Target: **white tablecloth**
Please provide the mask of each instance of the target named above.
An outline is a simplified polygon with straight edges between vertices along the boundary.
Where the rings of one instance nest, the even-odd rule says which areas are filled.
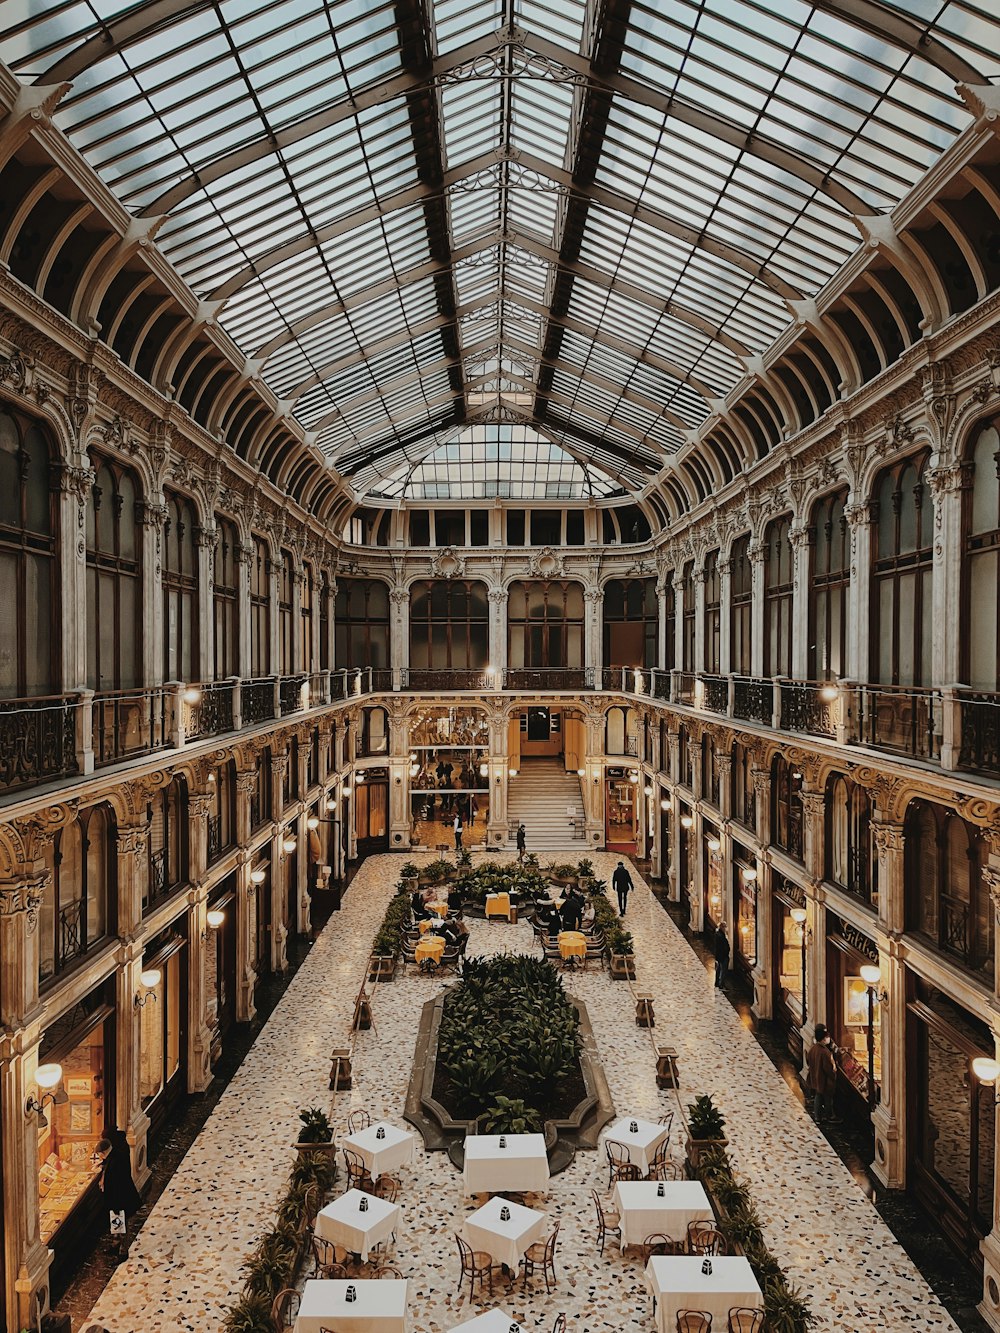
[[[462,1234],[473,1250],[489,1253],[496,1263],[505,1264],[516,1271],[521,1258],[528,1247],[546,1235],[549,1220],[544,1213],[522,1206],[497,1195],[469,1216],[463,1225]],[[505,1206],[510,1209],[510,1220],[500,1221],[500,1209]]]
[[[399,1224],[400,1206],[364,1193],[357,1189],[352,1189],[325,1207],[317,1215],[315,1226],[316,1235],[361,1256],[363,1262],[367,1262],[370,1250],[389,1237]],[[363,1212],[358,1209],[362,1198],[368,1198],[368,1210]]]
[[[714,1222],[712,1209],[702,1184],[697,1181],[663,1182],[664,1197],[657,1196],[658,1182],[652,1181],[629,1182],[623,1181],[615,1184],[614,1197],[616,1206],[621,1215],[622,1245],[640,1245],[648,1235],[659,1233],[676,1240],[686,1240],[688,1222],[702,1220]]]
[[[513,1318],[501,1309],[494,1309],[452,1328],[451,1333],[508,1333],[512,1326],[521,1327]]]
[[[403,1333],[406,1328],[407,1280],[313,1280],[305,1283],[299,1314],[294,1327],[294,1333],[320,1333],[320,1329],[329,1329],[333,1333]],[[357,1299],[349,1304],[345,1298],[347,1285],[354,1285]]]
[[[374,1179],[412,1161],[414,1153],[414,1135],[386,1122],[378,1122],[363,1130],[342,1139],[342,1146],[354,1151],[362,1158],[369,1173]],[[376,1134],[381,1127],[385,1133],[384,1138],[379,1139]]]
[[[702,1274],[702,1256],[653,1256],[646,1267],[646,1282],[656,1302],[656,1324],[660,1333],[675,1333],[677,1311],[685,1309],[701,1310],[713,1315],[713,1327],[725,1329],[729,1310],[734,1307],[763,1307],[763,1298],[749,1263],[744,1257],[712,1257],[712,1275]]]
[[[498,1191],[525,1192],[544,1192],[548,1187],[549,1171],[544,1134],[506,1134],[506,1147],[499,1148],[499,1135],[472,1135],[465,1138],[464,1193],[469,1194]]]
[[[661,1124],[639,1120],[634,1117],[625,1117],[614,1123],[605,1131],[605,1142],[611,1140],[620,1143],[627,1149],[629,1159],[633,1164],[638,1165],[643,1176],[647,1176],[657,1148],[669,1135],[669,1127]],[[632,1132],[628,1127],[634,1122],[637,1126],[637,1132]]]

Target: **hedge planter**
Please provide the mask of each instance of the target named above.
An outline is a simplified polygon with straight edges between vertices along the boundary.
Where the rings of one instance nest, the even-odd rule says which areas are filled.
[[[634,954],[611,954],[609,959],[610,975],[613,980],[634,980],[636,976]]]
[[[692,1176],[696,1175],[701,1162],[702,1154],[716,1149],[723,1151],[728,1145],[728,1139],[724,1137],[716,1139],[693,1139],[689,1137],[686,1141],[686,1152],[687,1160]]]
[[[393,956],[375,956],[370,959],[368,978],[370,982],[390,982],[394,980],[397,969],[397,958]]]

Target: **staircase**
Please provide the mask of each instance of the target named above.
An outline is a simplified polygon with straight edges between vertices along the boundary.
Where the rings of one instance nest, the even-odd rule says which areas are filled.
[[[508,815],[511,832],[509,842],[513,844],[514,830],[520,821],[525,824],[527,853],[565,851],[571,853],[584,853],[585,843],[582,836],[584,808],[580,780],[576,773],[567,773],[561,760],[537,759],[522,759],[518,776],[510,780],[508,790]]]

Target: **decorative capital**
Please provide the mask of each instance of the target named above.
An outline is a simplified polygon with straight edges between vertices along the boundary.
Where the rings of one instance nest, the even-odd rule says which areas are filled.
[[[390,590],[389,599],[394,606],[401,606],[409,603],[409,590],[404,586],[395,586]]]
[[[191,793],[188,799],[188,809],[189,817],[193,819],[206,819],[212,814],[215,803],[215,797],[210,793]]]
[[[0,918],[13,917],[22,914],[26,914],[28,934],[33,933],[37,925],[38,913],[49,877],[47,872],[40,878],[14,886],[0,886]]]
[[[119,827],[117,837],[117,851],[120,856],[133,855],[137,861],[141,861],[145,856],[148,848],[149,832],[148,824]]]
[[[875,820],[870,825],[872,837],[877,853],[880,858],[893,853],[902,853],[904,848],[904,831],[902,825],[886,823]]]
[[[488,592],[488,598],[491,603],[496,606],[505,605],[508,600],[508,590],[504,587],[491,587]]]

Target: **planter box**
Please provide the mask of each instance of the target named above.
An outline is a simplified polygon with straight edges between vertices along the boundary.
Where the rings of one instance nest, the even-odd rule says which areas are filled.
[[[701,1153],[710,1149],[719,1148],[725,1149],[728,1145],[728,1138],[696,1140],[689,1137],[686,1144],[687,1161],[692,1173],[696,1173],[700,1160]]]
[[[634,980],[636,975],[635,968],[635,954],[611,954],[609,959],[610,973],[612,980]]]
[[[578,882],[577,876],[565,877],[561,877],[550,874],[548,877],[551,883],[560,887],[567,888],[576,886]]]
[[[370,982],[391,982],[395,977],[398,959],[394,956],[379,956],[370,959],[368,978]]]

